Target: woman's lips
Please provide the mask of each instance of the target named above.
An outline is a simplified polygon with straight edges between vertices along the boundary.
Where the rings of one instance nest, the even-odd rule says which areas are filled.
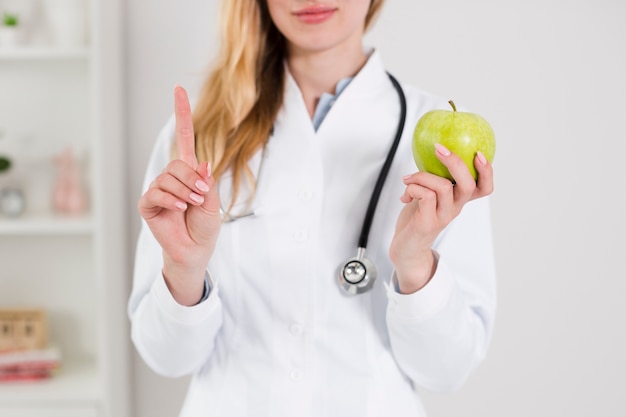
[[[337,10],[335,7],[330,7],[321,5],[319,6],[313,6],[298,10],[292,13],[302,22],[307,23],[314,24],[323,22],[330,18]]]

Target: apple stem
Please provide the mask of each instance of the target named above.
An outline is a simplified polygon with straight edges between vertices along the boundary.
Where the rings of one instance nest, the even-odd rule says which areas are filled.
[[[457,109],[453,101],[454,100],[449,100],[448,102],[451,106],[454,112],[458,111],[457,110]]]

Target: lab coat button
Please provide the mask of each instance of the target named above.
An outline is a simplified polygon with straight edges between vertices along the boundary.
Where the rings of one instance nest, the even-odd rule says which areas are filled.
[[[289,376],[292,381],[299,381],[302,379],[303,375],[303,371],[297,368],[294,368],[290,371]]]
[[[302,325],[295,323],[293,323],[289,328],[290,333],[294,336],[300,336],[302,335],[304,330]]]
[[[303,201],[309,201],[312,199],[313,195],[312,191],[311,191],[307,189],[301,189],[298,194],[299,199]]]
[[[294,241],[299,242],[303,242],[307,240],[308,238],[308,234],[306,230],[301,230],[294,232],[293,237]]]

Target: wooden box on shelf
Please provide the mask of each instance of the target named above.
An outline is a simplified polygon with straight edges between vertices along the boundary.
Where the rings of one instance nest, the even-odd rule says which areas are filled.
[[[36,309],[0,309],[0,352],[23,350],[34,350],[46,348],[48,343],[46,314],[44,310]]]

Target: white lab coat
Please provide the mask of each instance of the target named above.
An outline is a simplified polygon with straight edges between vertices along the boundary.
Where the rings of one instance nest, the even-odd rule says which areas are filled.
[[[468,203],[459,217],[438,238],[435,248],[440,255],[437,271],[425,288],[411,295],[398,294],[390,282],[394,271],[387,254],[402,204],[399,199],[404,189],[401,177],[416,170],[411,151],[412,130],[420,116],[433,108],[449,108],[446,101],[404,85],[408,105],[407,120],[402,140],[378,204],[366,254],[377,265],[379,278],[371,292],[352,297],[344,295],[337,285],[338,266],[356,253],[357,241],[373,186],[394,136],[399,116],[399,101],[377,52],[373,52],[365,66],[338,98],[316,133],[296,83],[288,76],[285,99],[264,157],[255,203],[258,215],[223,224],[217,247],[208,266],[212,288],[209,299],[193,307],[182,307],[173,300],[161,276],[162,256],[160,248],[144,223],[138,241],[133,291],[129,303],[133,342],[141,356],[154,371],[167,376],[194,375],[181,415],[185,417],[215,416],[224,417],[425,416],[416,390],[448,391],[457,389],[484,358],[492,331],[496,299],[495,278],[488,198]],[[146,172],[145,187],[167,164],[174,134],[173,118],[160,134]],[[229,197],[228,177],[219,186],[223,200]],[[254,173],[259,169],[261,151],[251,163]]]

